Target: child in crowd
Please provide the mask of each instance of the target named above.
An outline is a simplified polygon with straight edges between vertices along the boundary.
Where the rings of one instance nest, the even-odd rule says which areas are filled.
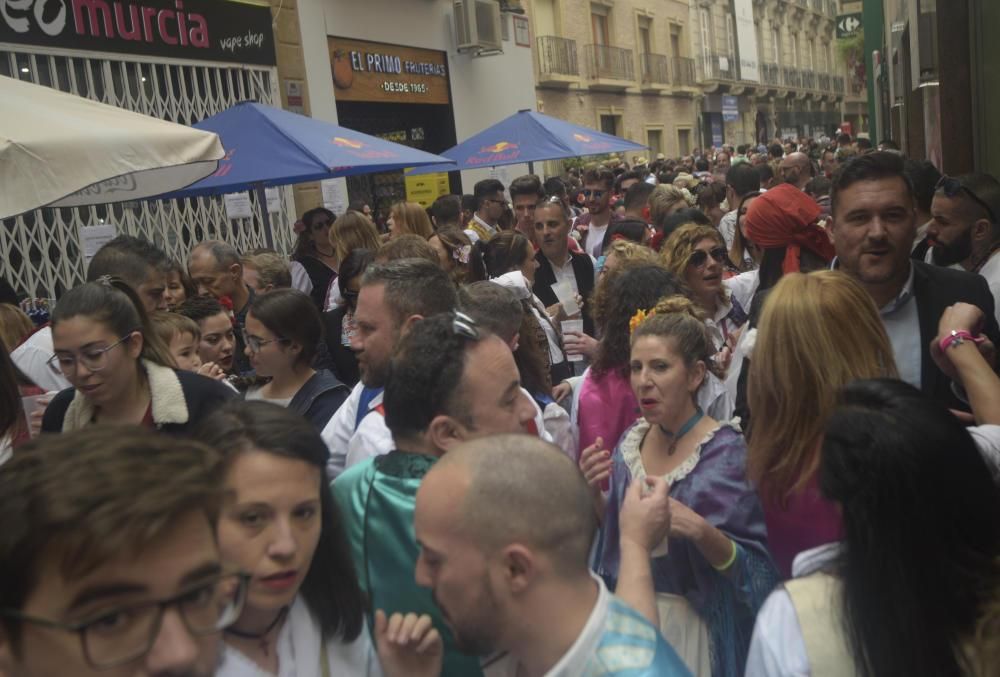
[[[182,370],[195,372],[216,379],[225,378],[225,372],[215,362],[203,362],[200,356],[199,349],[201,338],[201,329],[196,321],[177,312],[159,312],[152,315],[151,320],[155,331],[167,346],[177,368]]]

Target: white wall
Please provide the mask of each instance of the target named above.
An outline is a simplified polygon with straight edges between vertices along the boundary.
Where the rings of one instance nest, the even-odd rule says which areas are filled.
[[[503,55],[476,57],[458,53],[455,48],[451,0],[298,0],[300,23],[307,75],[310,109],[313,117],[336,122],[336,107],[327,44],[328,35],[445,51],[447,55],[457,138],[458,143],[521,109],[536,109],[532,48],[516,46],[512,40],[504,43]],[[464,192],[471,193],[475,182],[490,175],[490,169],[464,171],[462,175]],[[505,182],[527,172],[527,164],[498,168],[499,177]]]

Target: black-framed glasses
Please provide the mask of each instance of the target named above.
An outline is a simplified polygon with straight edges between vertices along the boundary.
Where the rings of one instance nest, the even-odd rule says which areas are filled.
[[[600,199],[608,191],[604,190],[584,189],[582,192],[583,195],[588,198]]]
[[[159,632],[164,612],[169,607],[175,607],[188,631],[195,636],[210,635],[221,631],[235,622],[241,615],[246,599],[250,575],[242,573],[224,573],[196,583],[171,598],[123,606],[105,611],[79,622],[64,622],[30,616],[13,609],[0,609],[0,616],[49,628],[79,634],[85,659],[91,667],[98,670],[114,668],[139,659],[150,651]]]
[[[48,363],[52,369],[61,371],[64,375],[68,376],[74,373],[79,362],[91,372],[99,372],[107,366],[107,353],[129,339],[137,330],[133,330],[111,345],[101,348],[91,348],[79,353],[58,353],[49,358]]]
[[[706,264],[710,255],[717,263],[724,263],[728,257],[728,252],[724,246],[718,246],[707,252],[703,250],[695,250],[691,255],[688,261],[688,265],[701,268]]]
[[[478,341],[481,337],[477,324],[474,319],[462,312],[456,311],[453,315],[452,330],[454,334],[473,341]]]
[[[990,219],[990,223],[994,224],[998,223],[996,216],[990,206],[971,189],[963,184],[960,179],[943,175],[936,184],[935,191],[941,190],[947,198],[953,198],[960,193],[964,193],[985,210]]]
[[[289,339],[280,337],[275,339],[266,339],[250,334],[243,330],[242,335],[244,343],[254,353],[260,352],[263,347],[272,343],[285,343],[289,341]]]

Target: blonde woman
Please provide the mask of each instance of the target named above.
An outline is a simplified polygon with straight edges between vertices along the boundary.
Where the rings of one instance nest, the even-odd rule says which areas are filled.
[[[383,243],[374,224],[362,213],[354,211],[348,211],[335,221],[330,231],[330,239],[338,262],[343,262],[351,252],[357,249],[366,249],[376,253]],[[324,307],[326,311],[334,310],[342,304],[343,300],[340,295],[338,286],[335,277],[331,282],[326,294]]]
[[[407,202],[397,202],[390,208],[390,214],[387,224],[389,231],[389,240],[404,234],[416,234],[426,240],[434,234],[434,229],[426,210],[417,203]]]
[[[796,553],[840,539],[841,519],[834,505],[821,498],[817,479],[823,430],[835,404],[837,390],[855,380],[897,376],[892,348],[871,296],[853,279],[837,271],[822,271],[809,274],[795,273],[785,275],[771,291],[763,310],[749,371],[748,400],[754,423],[749,440],[748,470],[760,493],[765,510],[770,548],[782,577],[789,578]]]
[[[692,299],[708,316],[706,323],[710,331],[717,352],[723,352],[722,365],[726,366],[740,329],[747,320],[747,312],[737,300],[731,296],[723,278],[728,253],[722,236],[715,227],[692,224],[685,224],[673,232],[663,245],[661,253],[665,266],[687,285]]]

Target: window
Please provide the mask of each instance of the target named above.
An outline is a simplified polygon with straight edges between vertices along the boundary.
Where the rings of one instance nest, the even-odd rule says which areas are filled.
[[[647,137],[647,144],[650,150],[650,159],[655,158],[660,153],[664,153],[663,148],[662,129],[647,129],[646,135]]]
[[[610,36],[608,16],[603,8],[593,7],[591,12],[593,44],[604,46],[610,44]]]
[[[682,43],[682,27],[678,25],[672,24],[670,28],[671,32],[671,55],[674,59],[681,58],[683,54],[681,47]]]
[[[736,42],[734,20],[732,13],[726,13],[726,29],[728,54],[731,62],[736,58]],[[733,67],[732,62],[730,67]]]
[[[792,67],[799,68],[799,46],[798,35],[792,33],[790,37],[791,58],[790,61]]]
[[[772,52],[771,56],[773,64],[779,64],[782,62],[781,57],[781,41],[779,28],[775,26],[771,28],[771,46]]]
[[[678,153],[682,156],[689,155],[691,151],[691,129],[678,129],[677,133],[678,137]]]
[[[622,124],[622,116],[614,114],[600,114],[600,128],[603,133],[619,136],[623,136],[621,128]]]
[[[714,72],[712,54],[711,27],[710,28],[711,18],[708,8],[702,8],[699,13],[700,19],[701,49],[703,76],[711,76]]]

